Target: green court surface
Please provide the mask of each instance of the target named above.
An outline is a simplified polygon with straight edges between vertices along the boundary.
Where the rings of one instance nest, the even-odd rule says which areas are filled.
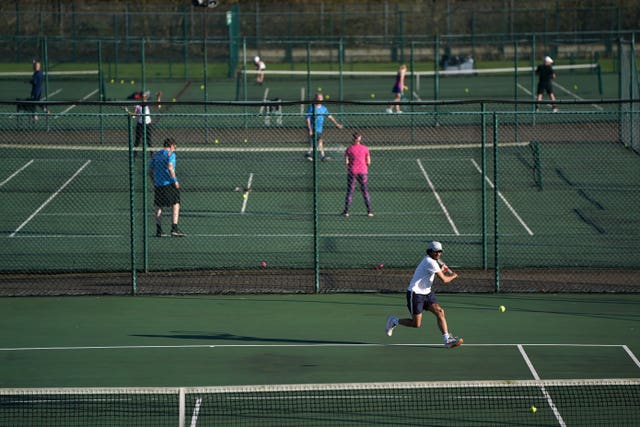
[[[421,329],[397,328],[391,338],[383,332],[387,315],[406,315],[404,294],[379,294],[152,297],[0,298],[2,329],[0,333],[0,387],[159,387],[439,381],[594,380],[640,378],[640,295],[583,294],[439,295],[452,331],[465,339],[462,347],[445,349],[432,316],[427,313]],[[603,395],[582,395],[581,388],[565,390],[581,409],[582,413],[570,412],[562,395],[549,390],[549,398],[514,400],[502,421],[490,425],[513,425],[514,417],[526,425],[561,425],[553,415],[551,402],[555,396],[558,410],[569,426],[603,422],[603,412],[609,425],[631,425],[638,420],[638,394],[629,394],[626,401],[603,401]],[[453,411],[470,425],[474,419],[481,423],[493,404],[490,397],[477,390],[466,396],[483,402],[454,404]],[[317,414],[299,414],[296,422],[284,415],[282,425],[324,425]],[[422,419],[408,424],[459,425],[464,421],[431,419],[427,410]],[[343,413],[338,405],[334,409],[345,420],[366,420],[369,414]],[[539,408],[535,415],[527,410],[533,403]],[[384,417],[368,422],[385,424]],[[498,305],[506,305],[507,311],[499,313]],[[265,425],[279,425],[275,419]],[[508,396],[517,399],[517,391]]]

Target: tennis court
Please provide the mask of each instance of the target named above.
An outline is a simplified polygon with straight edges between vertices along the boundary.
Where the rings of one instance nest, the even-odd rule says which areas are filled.
[[[131,425],[176,425],[178,417],[178,387],[188,387],[185,406],[186,425],[270,425],[477,425],[634,425],[639,418],[639,382],[621,380],[638,377],[640,343],[637,295],[514,294],[510,295],[440,295],[452,331],[466,339],[462,347],[446,350],[431,318],[419,329],[398,328],[390,339],[383,331],[387,314],[405,315],[404,294],[389,294],[277,295],[258,296],[18,298],[0,300],[3,316],[0,374],[2,388],[103,388],[100,395],[59,396],[71,390],[50,390],[48,395],[29,398],[27,394],[0,397],[3,425]],[[203,386],[230,387],[226,395]],[[561,385],[545,385],[537,381],[565,380]],[[433,391],[414,382],[435,382]],[[114,398],[106,388],[122,388]],[[503,314],[497,310],[499,304],[508,307]],[[29,417],[40,414],[42,422]],[[299,385],[288,390],[283,384]],[[238,386],[268,386],[256,389]]]

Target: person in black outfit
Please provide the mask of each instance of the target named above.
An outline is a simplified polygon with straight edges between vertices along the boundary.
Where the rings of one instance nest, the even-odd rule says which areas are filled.
[[[539,80],[537,88],[537,101],[538,103],[542,100],[544,92],[546,91],[551,101],[555,101],[555,97],[554,95],[552,81],[556,76],[552,66],[553,62],[552,58],[547,55],[544,59],[544,63],[540,65],[536,68],[535,73],[539,76]],[[558,112],[555,103],[551,105],[553,112]],[[540,110],[538,105],[536,107],[536,111]]]

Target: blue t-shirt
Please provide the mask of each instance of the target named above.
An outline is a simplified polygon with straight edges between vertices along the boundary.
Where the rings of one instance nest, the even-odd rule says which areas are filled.
[[[307,111],[307,118],[313,122],[314,120],[314,108],[315,110],[315,126],[312,125],[316,133],[322,133],[324,120],[326,115],[330,115],[328,109],[323,105],[318,106],[315,104],[310,105]]]
[[[176,157],[175,152],[170,152],[166,148],[157,152],[152,158],[148,167],[154,171],[154,185],[160,187],[169,185],[177,181],[177,177],[175,181],[174,181],[169,172],[168,164],[171,163],[175,172],[176,168]]]

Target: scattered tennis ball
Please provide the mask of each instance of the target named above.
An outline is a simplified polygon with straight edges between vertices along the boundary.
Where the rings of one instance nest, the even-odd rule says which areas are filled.
[[[465,93],[469,93],[469,88],[468,87],[464,89]]]
[[[244,138],[244,142],[247,143],[248,141],[248,139],[246,138]]]
[[[176,98],[174,98],[173,97],[172,102],[176,102]]]
[[[110,81],[111,84],[114,84],[115,82],[114,78],[113,80],[112,78]]]
[[[537,408],[536,407],[532,405],[530,408],[530,410],[532,413],[536,413],[537,412]]]
[[[214,142],[215,144],[219,144],[219,140],[217,137]]]
[[[573,88],[576,92],[578,89],[578,85],[576,84],[574,84]]]
[[[135,80],[131,80],[130,83],[132,85],[136,84],[135,83]]]
[[[330,95],[328,93],[325,97],[325,99],[328,99],[326,100],[330,99]]]
[[[317,90],[318,92],[322,92],[322,87],[318,87]]]
[[[120,83],[123,84],[125,83],[124,79],[121,79]]]
[[[376,97],[375,93],[371,93],[370,96],[372,99]]]
[[[203,83],[201,86],[200,84],[200,89],[203,90],[205,89],[205,85]]]
[[[506,311],[506,307],[504,305],[500,305],[499,307],[499,311],[501,312],[505,312]]]
[[[242,199],[247,199],[248,198],[248,194],[246,193],[244,193],[242,197],[244,198]]]

